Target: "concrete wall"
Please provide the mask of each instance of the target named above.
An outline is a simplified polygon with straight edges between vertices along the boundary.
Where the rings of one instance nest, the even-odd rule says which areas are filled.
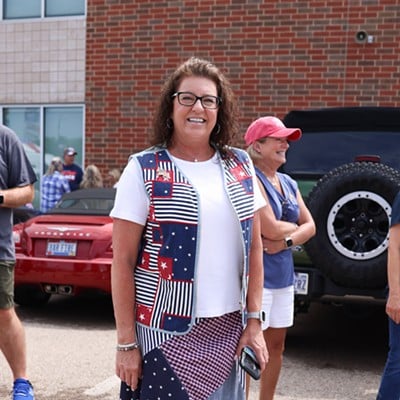
[[[86,18],[78,18],[0,21],[0,88],[0,103],[10,105],[37,104],[78,103],[84,102],[85,96],[85,84]]]

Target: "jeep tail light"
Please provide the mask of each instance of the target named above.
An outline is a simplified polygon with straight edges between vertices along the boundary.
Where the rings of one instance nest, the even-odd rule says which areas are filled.
[[[357,162],[367,162],[380,163],[381,161],[381,157],[378,155],[359,155],[355,157],[354,161]]]

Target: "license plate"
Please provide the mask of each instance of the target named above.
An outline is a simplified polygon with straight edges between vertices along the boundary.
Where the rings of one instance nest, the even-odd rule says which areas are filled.
[[[71,257],[76,256],[76,252],[77,244],[76,242],[54,241],[49,241],[47,244],[46,255],[49,256],[60,256]]]
[[[308,287],[309,275],[306,273],[295,273],[294,286],[294,287],[295,294],[307,295],[308,293]]]

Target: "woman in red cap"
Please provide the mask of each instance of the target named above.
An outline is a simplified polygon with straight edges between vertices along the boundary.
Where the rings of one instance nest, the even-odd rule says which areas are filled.
[[[287,328],[293,325],[294,315],[294,267],[291,247],[303,244],[315,234],[315,225],[313,219],[302,198],[296,182],[286,174],[277,171],[286,161],[286,153],[289,147],[289,141],[301,139],[301,130],[296,128],[286,128],[280,119],[270,116],[257,119],[250,125],[245,135],[247,150],[254,163],[259,184],[267,203],[261,212],[262,232],[264,251],[263,257],[264,269],[263,309],[266,314],[266,319],[262,326],[265,340],[269,351],[269,361],[266,368],[262,373],[260,387],[260,400],[269,400],[273,399],[281,369]]]

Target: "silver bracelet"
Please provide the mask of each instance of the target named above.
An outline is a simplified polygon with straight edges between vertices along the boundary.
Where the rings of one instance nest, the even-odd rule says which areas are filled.
[[[139,345],[136,341],[131,343],[125,344],[117,344],[116,349],[118,351],[131,351],[139,348]]]

